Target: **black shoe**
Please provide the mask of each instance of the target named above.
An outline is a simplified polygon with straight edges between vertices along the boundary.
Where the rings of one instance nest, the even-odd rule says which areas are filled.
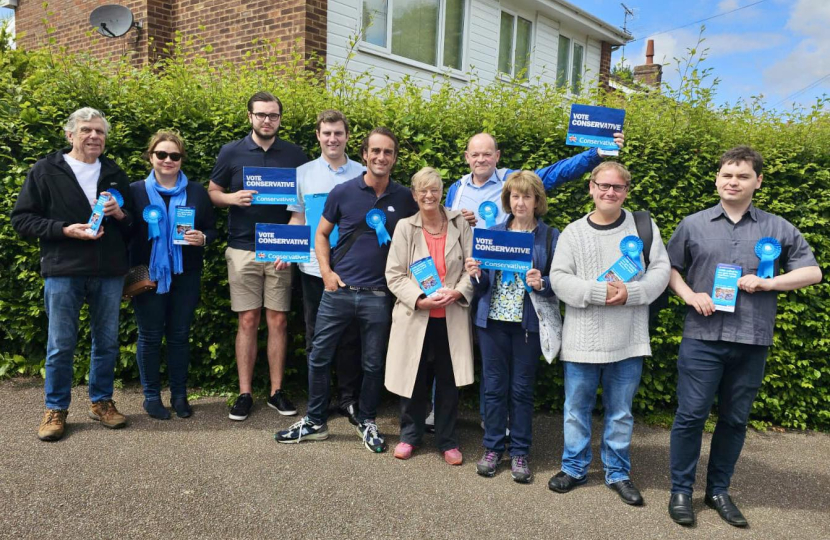
[[[349,405],[338,407],[338,412],[343,416],[347,417],[348,421],[354,426],[358,426],[359,422],[357,418],[357,405],[354,403],[350,403]]]
[[[229,414],[229,419],[237,421],[243,421],[247,419],[253,404],[252,394],[246,393],[239,395],[234,404],[231,408]]]
[[[171,418],[170,412],[165,408],[160,400],[149,400],[145,399],[142,406],[150,417],[161,420],[167,420]]]
[[[622,500],[627,504],[635,506],[643,505],[644,501],[640,492],[630,479],[625,479],[614,483],[608,484],[608,487],[617,492]]]
[[[691,495],[680,493],[672,493],[670,499],[668,506],[669,515],[673,521],[681,525],[690,526],[695,523],[695,517],[692,505],[692,499]]]
[[[174,398],[171,398],[171,406],[174,410],[179,418],[189,418],[192,414],[192,409],[190,406],[186,397],[178,397]]]
[[[733,502],[728,493],[723,493],[716,495],[706,495],[704,499],[705,504],[711,508],[715,509],[723,520],[729,524],[736,527],[745,527],[749,524],[746,519],[738,508]]]
[[[587,481],[587,476],[580,479],[574,478],[563,471],[562,470],[549,480],[548,485],[549,489],[559,493],[567,493],[577,486],[585,484]]]
[[[291,402],[283,390],[276,390],[272,396],[267,401],[268,406],[276,410],[280,415],[289,416],[293,416],[297,414],[296,406]]]

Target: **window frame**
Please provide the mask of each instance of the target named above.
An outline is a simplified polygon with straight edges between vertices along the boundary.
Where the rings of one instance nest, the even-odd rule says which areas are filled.
[[[499,10],[499,32],[497,41],[498,45],[495,70],[498,77],[510,80],[516,79],[525,82],[531,79],[534,57],[536,30],[537,23],[532,18],[524,15],[515,10],[502,5]],[[516,68],[516,44],[518,37],[518,25],[519,17],[530,24],[529,47],[527,61],[527,69],[522,79],[517,79],[515,72]],[[499,59],[501,52],[501,17],[503,13],[513,17],[511,51],[511,59],[510,63],[511,73],[506,73],[500,70]]]
[[[581,95],[573,92],[573,66],[575,45],[582,47],[582,60],[579,71],[580,81],[580,85],[584,85],[585,77],[587,54],[587,43],[577,39],[571,34],[560,30],[557,35],[557,46],[559,46],[559,38],[563,37],[568,39],[570,44],[568,51],[568,62],[565,71],[565,79],[562,85],[555,84],[557,88],[565,88],[570,95]],[[559,69],[558,60],[559,52],[557,49],[557,65],[555,75]]]
[[[464,9],[461,60],[462,69],[443,65],[446,25],[446,16],[447,0],[439,0],[439,12],[437,28],[436,65],[424,63],[392,52],[392,25],[394,5],[394,0],[388,0],[386,28],[386,46],[380,46],[364,40],[364,32],[366,21],[363,20],[363,7],[365,0],[360,0],[358,7],[360,23],[359,39],[357,45],[357,50],[399,63],[408,65],[421,70],[444,74],[449,74],[452,78],[468,81],[469,77],[464,70],[468,65],[469,38],[470,34],[469,27],[471,18],[470,11],[472,0],[463,0]]]

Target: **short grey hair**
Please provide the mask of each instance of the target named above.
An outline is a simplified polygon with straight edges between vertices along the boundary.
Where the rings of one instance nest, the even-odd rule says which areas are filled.
[[[68,133],[75,133],[78,121],[87,122],[99,117],[103,122],[105,126],[105,134],[109,132],[111,126],[104,116],[99,110],[89,107],[84,107],[73,112],[68,118],[64,127],[64,131]]]

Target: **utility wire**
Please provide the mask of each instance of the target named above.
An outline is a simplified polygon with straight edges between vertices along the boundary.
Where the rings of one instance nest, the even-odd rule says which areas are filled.
[[[780,105],[793,98],[808,90],[817,86],[823,81],[830,78],[830,72],[824,76],[818,79],[797,91],[793,93],[771,106],[771,108],[775,108]]]
[[[740,7],[721,13],[699,20],[673,28],[656,33],[647,35],[647,36],[631,40],[627,43],[633,43],[646,38],[644,37],[652,38],[656,36],[694,25],[730,14],[742,10],[749,8],[768,1],[769,0],[757,0],[759,1]]]

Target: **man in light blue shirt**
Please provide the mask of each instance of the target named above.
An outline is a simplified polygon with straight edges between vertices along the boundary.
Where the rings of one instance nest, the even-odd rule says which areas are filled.
[[[292,214],[289,224],[308,224],[311,228],[311,259],[309,263],[299,263],[299,267],[303,294],[304,317],[306,326],[306,353],[310,354],[314,336],[317,313],[324,287],[313,241],[327,196],[335,186],[361,175],[366,170],[363,165],[350,159],[345,153],[346,145],[349,138],[349,124],[345,116],[338,110],[323,110],[317,117],[316,135],[321,147],[320,157],[297,168],[297,187],[298,203],[287,207]],[[356,425],[357,405],[362,376],[360,339],[359,329],[354,328],[344,333],[336,354],[336,369],[338,384],[339,411]],[[332,247],[335,243],[333,231],[331,239]]]

